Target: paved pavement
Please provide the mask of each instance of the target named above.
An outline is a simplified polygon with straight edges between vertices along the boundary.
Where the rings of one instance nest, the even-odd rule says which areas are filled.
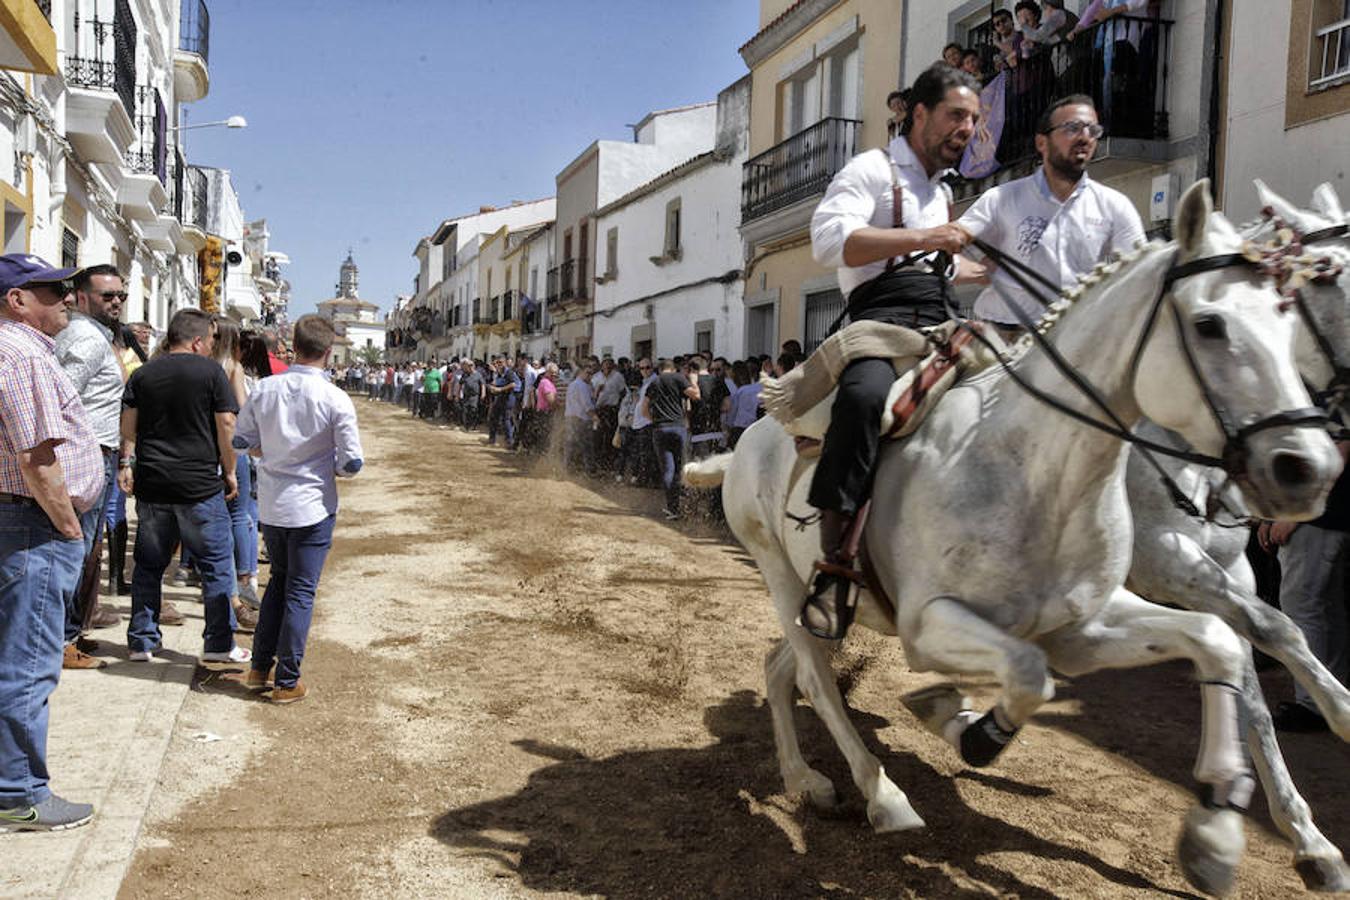
[[[68,800],[93,803],[97,810],[92,824],[63,833],[0,835],[0,897],[70,897],[85,900],[116,897],[156,787],[177,716],[191,684],[201,646],[202,612],[197,591],[165,587],[165,597],[173,600],[186,619],[184,626],[164,629],[164,651],[150,664],[128,661],[125,645],[125,624],[130,598],[103,597],[123,614],[123,625],[91,633],[102,644],[96,654],[110,663],[101,670],[64,671],[51,703],[48,761],[54,790]]]

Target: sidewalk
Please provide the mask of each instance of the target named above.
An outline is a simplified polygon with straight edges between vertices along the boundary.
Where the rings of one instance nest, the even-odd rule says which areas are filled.
[[[163,629],[164,649],[151,664],[129,662],[125,645],[125,629],[131,598],[102,596],[102,601],[122,613],[122,625],[90,633],[101,645],[96,655],[110,662],[104,670],[64,671],[51,703],[48,760],[54,791],[69,800],[94,803],[97,812],[91,824],[67,832],[0,835],[0,897],[76,897],[86,900],[115,897],[127,869],[160,772],[178,714],[190,686],[201,647],[202,609],[197,588],[177,589],[165,585],[164,598],[172,600],[187,620],[183,626]]]

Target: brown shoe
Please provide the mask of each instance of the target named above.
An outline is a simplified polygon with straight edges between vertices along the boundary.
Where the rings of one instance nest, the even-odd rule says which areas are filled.
[[[234,609],[237,623],[236,632],[246,634],[254,632],[258,623],[258,613],[254,611],[245,605],[241,604]]]
[[[98,603],[92,613],[89,623],[89,628],[106,628],[115,626],[121,624],[121,616],[108,606]]]
[[[79,650],[73,643],[64,646],[62,669],[98,669],[106,667],[108,661],[91,656]]]
[[[159,624],[162,626],[180,626],[184,624],[185,618],[181,612],[177,610],[174,604],[170,600],[164,599],[161,602],[161,608],[159,618]]]
[[[285,704],[297,702],[304,699],[309,691],[302,681],[298,681],[295,685],[289,688],[279,687],[274,688],[271,694],[271,702],[275,704]]]
[[[97,652],[100,646],[100,642],[82,635],[76,639],[74,645],[77,650],[89,654]]]
[[[244,679],[244,685],[251,690],[258,691],[263,691],[273,688],[273,680],[271,672],[264,672],[250,668]]]

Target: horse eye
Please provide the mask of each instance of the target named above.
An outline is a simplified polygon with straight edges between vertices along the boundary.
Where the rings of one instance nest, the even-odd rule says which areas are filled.
[[[1200,337],[1208,339],[1221,340],[1227,338],[1226,327],[1223,319],[1216,315],[1203,315],[1196,318],[1193,323],[1195,330]]]

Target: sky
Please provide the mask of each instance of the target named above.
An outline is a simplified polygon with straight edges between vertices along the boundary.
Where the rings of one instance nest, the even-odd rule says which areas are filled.
[[[339,267],[350,246],[360,270],[360,296],[388,311],[396,294],[410,294],[418,265],[412,251],[442,220],[492,205],[553,196],[556,173],[596,139],[632,140],[629,127],[650,111],[710,100],[748,71],[736,50],[758,30],[758,0],[322,0],[210,0],[209,96],[185,107],[188,125],[244,115],[247,129],[206,128],[184,132],[188,162],[230,169],[247,220],[267,218],[271,248],[290,255],[291,320],[333,295]]]

